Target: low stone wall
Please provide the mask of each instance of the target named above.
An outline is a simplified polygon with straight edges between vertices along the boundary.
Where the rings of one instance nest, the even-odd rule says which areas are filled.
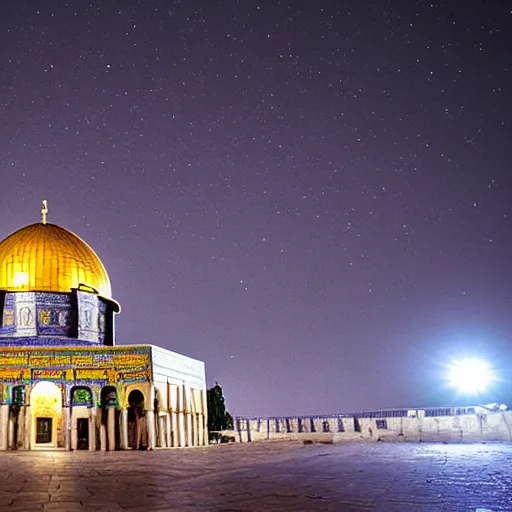
[[[357,440],[407,442],[512,442],[512,411],[489,411],[477,407],[471,408],[427,409],[416,410],[384,411],[309,417],[235,418],[235,430],[224,433],[235,438],[237,442],[246,442],[288,440],[334,443]]]

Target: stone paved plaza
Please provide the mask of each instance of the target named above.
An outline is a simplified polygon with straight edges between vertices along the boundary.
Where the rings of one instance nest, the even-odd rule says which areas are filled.
[[[331,445],[272,442],[144,452],[9,452],[0,454],[3,481],[0,491],[0,511],[83,511],[118,511],[143,512],[170,510],[186,511],[197,510],[218,512],[253,511],[476,511],[512,511],[512,445],[494,444],[456,445],[430,444],[352,443]]]

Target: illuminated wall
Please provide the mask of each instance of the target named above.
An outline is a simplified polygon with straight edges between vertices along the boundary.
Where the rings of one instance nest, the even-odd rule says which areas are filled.
[[[97,399],[100,388],[110,385],[118,387],[122,384],[145,383],[152,379],[151,360],[151,348],[147,346],[134,346],[130,347],[61,347],[57,348],[33,349],[12,347],[0,349],[0,380],[3,389],[2,394],[3,403],[11,403],[12,397],[12,388],[17,385],[23,385],[44,381],[53,382],[62,389],[66,389],[66,400],[69,400],[70,391],[73,386],[82,386],[90,388],[94,393]]]

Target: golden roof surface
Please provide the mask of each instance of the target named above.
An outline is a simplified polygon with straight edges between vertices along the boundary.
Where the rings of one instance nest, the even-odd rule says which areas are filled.
[[[72,288],[78,288],[81,284],[94,289],[101,295],[107,298],[111,298],[111,289],[109,277],[101,261],[95,253],[85,242],[72,232],[54,224],[47,223],[43,216],[43,222],[30,225],[15,232],[0,242],[0,289],[10,291],[70,292]]]

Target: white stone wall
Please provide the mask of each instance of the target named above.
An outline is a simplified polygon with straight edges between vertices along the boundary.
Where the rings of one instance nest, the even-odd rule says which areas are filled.
[[[423,414],[410,417],[357,418],[359,431],[354,430],[356,423],[353,417],[342,417],[343,432],[338,431],[338,417],[326,416],[295,418],[235,418],[235,431],[226,432],[226,435],[234,436],[237,442],[245,442],[283,440],[308,440],[320,442],[340,442],[354,440],[407,442],[490,442],[494,441],[512,442],[512,410],[482,414],[465,414],[449,416],[427,416]],[[303,427],[302,432],[298,431],[300,422]],[[313,423],[315,432],[310,428]]]
[[[160,397],[160,413],[167,417],[158,419],[162,433],[165,428],[165,435],[160,435],[159,446],[166,445],[176,447],[205,445],[208,441],[207,420],[206,385],[205,366],[203,362],[156,346],[151,346],[152,369],[154,386]]]
[[[201,389],[206,388],[205,369],[204,362],[155,346],[151,346],[151,353],[153,376],[154,382],[174,382],[178,384],[185,382],[192,388]]]

